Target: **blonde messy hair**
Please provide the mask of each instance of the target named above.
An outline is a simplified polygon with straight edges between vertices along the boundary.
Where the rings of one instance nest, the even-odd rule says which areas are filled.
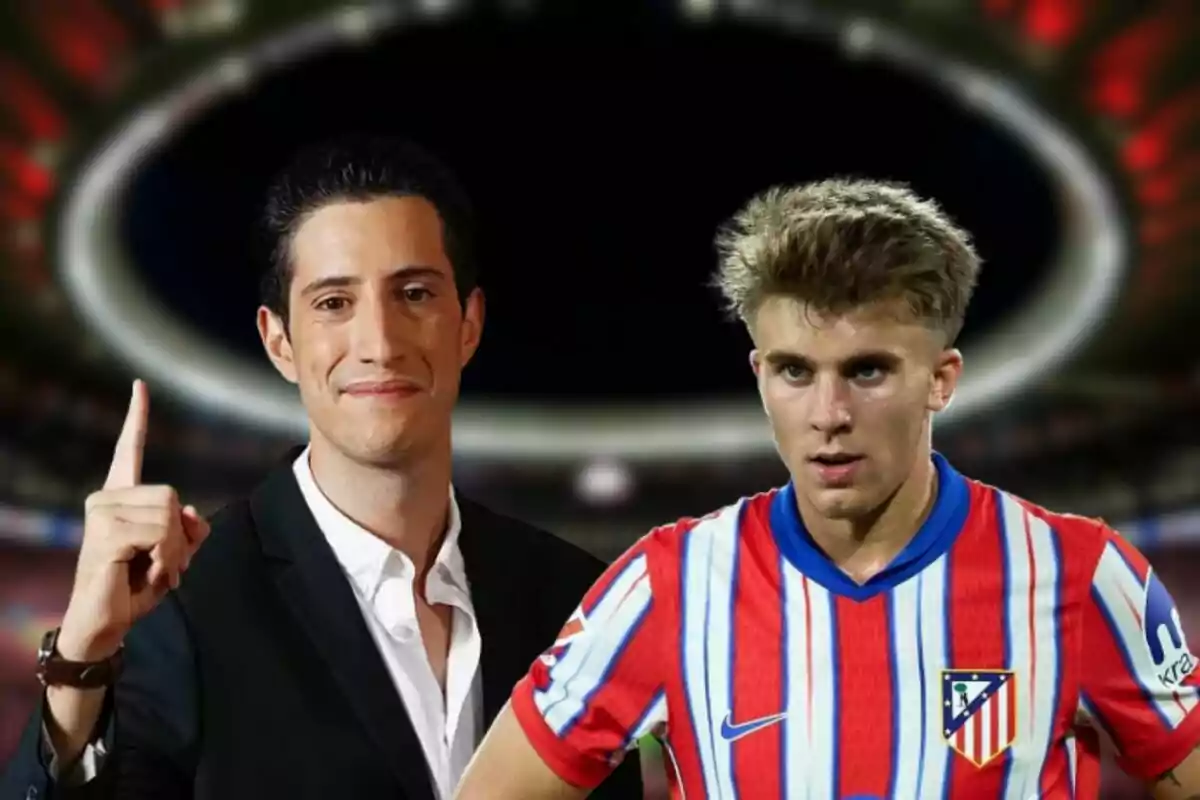
[[[961,333],[966,310],[977,280],[980,262],[967,233],[954,225],[934,202],[919,197],[902,184],[865,180],[833,179],[791,187],[775,187],[753,198],[722,227],[716,239],[721,263],[715,280],[731,311],[747,323],[766,298],[776,295],[792,297],[821,313],[841,313],[878,301],[903,300],[915,318],[944,334],[948,345]]]

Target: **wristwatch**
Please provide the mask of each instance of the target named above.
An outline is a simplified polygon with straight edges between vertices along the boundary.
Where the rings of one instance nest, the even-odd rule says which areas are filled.
[[[63,658],[58,650],[57,644],[60,628],[55,628],[44,635],[38,652],[36,677],[43,686],[63,686],[84,689],[110,687],[115,683],[123,665],[123,645],[112,656],[99,661],[87,662],[69,661]]]

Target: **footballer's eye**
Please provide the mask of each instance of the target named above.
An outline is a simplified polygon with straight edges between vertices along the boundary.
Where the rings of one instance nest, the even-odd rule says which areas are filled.
[[[786,363],[781,365],[778,370],[779,374],[788,381],[794,383],[799,383],[811,380],[812,372],[810,368],[804,365],[796,363]]]
[[[863,366],[856,370],[852,377],[854,380],[865,383],[874,382],[882,378],[885,374],[882,368],[875,366]]]
[[[873,385],[881,383],[890,375],[895,372],[897,365],[895,360],[890,357],[872,356],[852,360],[845,364],[842,371],[843,377],[856,383],[864,385]]]
[[[814,377],[813,367],[806,359],[785,355],[775,357],[768,360],[772,373],[781,377],[789,384],[800,384],[811,382]]]

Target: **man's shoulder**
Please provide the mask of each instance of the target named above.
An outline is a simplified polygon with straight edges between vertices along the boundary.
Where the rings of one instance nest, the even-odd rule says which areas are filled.
[[[184,595],[189,602],[195,602],[201,598],[229,593],[234,586],[257,577],[263,562],[263,550],[254,521],[249,497],[236,497],[208,516],[211,531],[202,546],[197,550],[183,578]]]
[[[210,534],[193,561],[189,574],[214,568],[219,572],[236,569],[238,564],[258,563],[266,551],[279,548],[264,540],[264,525],[276,531],[292,529],[298,525],[310,524],[315,526],[295,479],[292,468],[293,454],[287,454],[258,483],[245,493],[228,498],[225,503],[209,515]]]
[[[244,549],[246,544],[254,537],[254,524],[250,498],[246,496],[232,498],[212,514],[209,519],[211,533],[199,552],[220,550],[227,552]]]
[[[502,543],[507,561],[519,563],[538,571],[549,569],[587,575],[593,578],[603,570],[604,562],[585,549],[537,525],[492,509],[478,502],[460,497],[458,502],[463,515],[464,536],[486,536]]]

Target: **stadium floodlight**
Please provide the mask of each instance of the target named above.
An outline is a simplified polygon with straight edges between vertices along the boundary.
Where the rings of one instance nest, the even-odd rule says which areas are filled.
[[[119,238],[117,215],[128,186],[139,165],[186,124],[221,99],[276,68],[338,46],[352,46],[417,17],[444,17],[460,3],[381,4],[343,10],[269,37],[214,64],[133,115],[104,141],[75,177],[63,206],[59,246],[65,288],[86,321],[140,374],[186,403],[282,434],[304,436],[308,425],[294,389],[274,374],[269,365],[232,354],[178,320],[141,284]],[[806,36],[830,38],[846,47],[847,57],[880,59],[932,82],[1021,141],[1047,171],[1064,208],[1063,242],[1040,295],[967,352],[969,364],[952,405],[938,417],[943,428],[1006,400],[1066,360],[1097,329],[1116,298],[1123,277],[1128,235],[1111,185],[1080,142],[1003,77],[954,60],[871,20],[792,12],[789,4],[754,4],[741,13],[733,2],[722,16]],[[455,418],[455,451],[460,458],[569,463],[611,458],[626,463],[768,456],[775,448],[757,397],[739,401],[697,401],[689,405],[609,408],[463,402]],[[680,2],[679,13],[684,24],[707,24],[697,9],[721,3]]]

